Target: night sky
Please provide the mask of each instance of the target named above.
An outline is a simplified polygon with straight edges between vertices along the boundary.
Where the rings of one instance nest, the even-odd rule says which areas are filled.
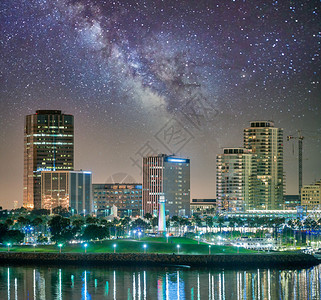
[[[275,121],[276,126],[284,128],[284,135],[296,135],[299,128],[304,136],[304,165],[303,184],[309,184],[321,178],[321,121],[320,52],[321,34],[320,1],[229,1],[201,0],[135,1],[1,0],[0,35],[1,58],[0,63],[0,205],[11,208],[15,199],[22,205],[23,173],[23,137],[24,117],[38,109],[58,109],[75,116],[75,169],[92,170],[94,184],[120,180],[141,182],[141,156],[148,153],[173,153],[191,158],[191,198],[215,198],[215,159],[224,147],[243,145],[243,130],[251,120],[269,119]],[[297,194],[297,143],[284,138],[285,159],[286,193]]]

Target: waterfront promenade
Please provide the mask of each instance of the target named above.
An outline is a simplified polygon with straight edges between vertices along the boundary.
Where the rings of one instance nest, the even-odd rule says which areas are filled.
[[[202,255],[189,255],[146,253],[67,253],[55,253],[11,252],[0,252],[0,264],[33,264],[40,265],[44,264],[55,265],[62,265],[66,264],[77,265],[89,265],[104,266],[108,265],[139,266],[179,266],[202,267],[229,267],[227,268],[240,267],[254,268],[261,267],[282,267],[286,268],[299,267],[307,267],[319,264],[319,260],[312,255],[297,253],[292,253],[288,254],[282,253],[263,253],[241,254],[224,254]]]

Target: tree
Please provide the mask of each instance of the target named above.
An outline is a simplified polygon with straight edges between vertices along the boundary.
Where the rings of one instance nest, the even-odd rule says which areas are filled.
[[[224,217],[223,216],[219,216],[217,220],[218,226],[219,224],[220,232],[220,234],[222,230],[222,226],[224,223]]]
[[[106,219],[100,219],[99,223],[104,226],[106,226],[108,222]]]
[[[132,229],[136,229],[137,230],[142,229],[144,230],[148,228],[149,226],[149,224],[140,218],[137,218],[136,220],[131,223],[131,225]]]
[[[37,239],[37,243],[47,243],[48,242],[48,238],[44,235],[39,235]]]
[[[205,220],[206,224],[206,226],[211,228],[212,227],[213,227],[214,222],[212,217],[208,216],[207,216]]]
[[[75,231],[73,231],[70,225],[70,220],[59,215],[57,215],[52,218],[48,223],[52,237],[53,240],[57,242],[59,241],[64,242],[64,241],[72,239],[74,235]]]
[[[82,231],[83,227],[85,223],[83,219],[79,218],[72,220],[72,225],[75,236],[76,238]]]
[[[52,210],[53,214],[57,214],[64,217],[69,217],[70,215],[70,213],[68,209],[61,206],[58,206],[56,207]]]
[[[155,227],[158,226],[158,217],[153,217],[151,221],[151,223],[154,233],[155,231]]]
[[[86,219],[86,224],[97,224],[99,221],[97,218],[90,216],[89,215]]]
[[[107,228],[102,226],[99,226],[95,224],[87,225],[82,236],[83,239],[88,241],[89,240],[99,240],[104,239],[109,237],[109,232]]]
[[[31,215],[38,216],[42,216],[51,214],[50,213],[50,211],[46,209],[34,209],[31,211]]]
[[[125,231],[125,226],[126,228],[127,233],[128,231],[128,230],[130,222],[130,218],[128,217],[124,217],[120,222],[120,226],[123,233],[124,235]]]
[[[9,218],[10,219],[8,219],[4,222],[8,225],[9,229],[13,224],[13,220]]]
[[[4,237],[4,241],[8,243],[15,244],[15,243],[19,243],[23,242],[24,238],[24,234],[18,230],[11,230],[7,231]]]
[[[149,221],[153,218],[152,214],[148,213],[146,213],[144,217],[146,219]]]
[[[4,238],[6,234],[8,231],[8,225],[5,223],[0,223],[0,242],[1,244],[4,240]]]
[[[17,220],[17,222],[20,228],[29,224],[30,224],[30,220],[22,216],[19,216]]]

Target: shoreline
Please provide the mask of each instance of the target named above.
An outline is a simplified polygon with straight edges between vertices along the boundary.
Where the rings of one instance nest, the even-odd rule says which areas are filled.
[[[0,264],[39,265],[69,265],[112,266],[118,265],[127,266],[150,266],[201,267],[235,268],[244,267],[248,267],[252,268],[261,267],[268,267],[287,268],[300,267],[305,268],[314,266],[320,264],[321,261],[314,257],[313,255],[297,253],[293,254],[266,253],[262,254],[223,254],[201,255],[172,254],[142,253],[50,253],[0,252]]]

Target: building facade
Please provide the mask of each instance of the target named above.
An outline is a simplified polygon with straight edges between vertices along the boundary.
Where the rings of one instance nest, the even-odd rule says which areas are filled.
[[[117,212],[122,216],[141,216],[142,204],[142,185],[138,183],[117,183],[113,184],[93,184],[93,196],[94,210],[97,214],[108,215],[112,214],[112,210],[113,206],[117,207]]]
[[[217,156],[216,184],[217,202],[218,210],[231,211],[243,211],[248,209],[252,209],[255,205],[255,196],[257,180],[257,166],[256,155],[253,155],[249,150],[242,148],[224,148],[223,154]]]
[[[160,154],[153,156],[148,156],[143,158],[143,204],[142,206],[144,214],[148,213],[157,216],[160,196],[164,195],[166,201],[165,206],[166,214],[170,216],[186,216],[190,214],[190,159],[182,158],[164,154]]]
[[[284,195],[284,209],[289,210],[294,210],[298,207],[301,206],[301,202],[300,195]]]
[[[198,214],[202,215],[207,214],[213,215],[216,214],[216,208],[217,202],[216,204],[216,199],[192,199],[190,206],[191,214]]]
[[[55,207],[61,207],[70,210],[72,214],[88,214],[93,211],[92,200],[92,176],[91,172],[83,171],[41,171],[41,208],[52,211]]]
[[[24,140],[24,174],[23,207],[30,209],[36,208],[37,209],[41,208],[41,190],[40,186],[41,176],[41,171],[45,170],[49,171],[70,170],[74,170],[74,120],[73,116],[64,114],[59,110],[38,110],[35,114],[27,115],[25,119]]]
[[[258,182],[255,194],[254,204],[253,209],[266,209],[270,210],[283,208],[284,179],[283,162],[283,128],[274,128],[274,123],[271,121],[252,121],[249,128],[244,128],[244,147],[249,150],[250,150],[253,155],[256,155],[257,165],[257,178]]]
[[[304,185],[301,190],[301,205],[306,208],[310,210],[317,209],[321,209],[321,181],[319,181],[314,184],[308,185]]]

